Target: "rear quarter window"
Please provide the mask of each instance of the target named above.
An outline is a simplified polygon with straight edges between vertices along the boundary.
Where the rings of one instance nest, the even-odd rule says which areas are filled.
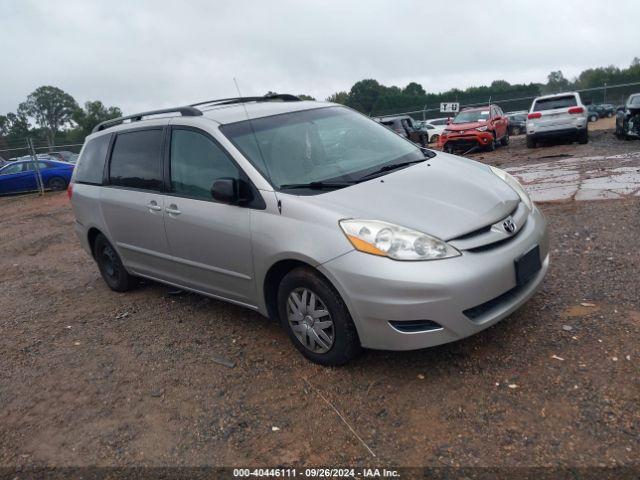
[[[535,112],[554,109],[567,108],[577,106],[577,101],[575,95],[565,95],[567,96],[554,97],[552,98],[536,100],[534,106],[533,111]]]
[[[103,184],[103,176],[104,166],[111,137],[111,135],[103,135],[89,140],[85,146],[76,168],[76,172],[75,181],[80,183],[99,184]]]

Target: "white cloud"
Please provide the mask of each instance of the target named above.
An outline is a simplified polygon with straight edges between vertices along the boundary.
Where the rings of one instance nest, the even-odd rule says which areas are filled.
[[[167,1],[163,0],[133,1],[36,1],[0,0],[0,31],[5,45],[0,80],[0,114],[12,110],[37,86],[48,84],[60,87],[82,102],[93,98],[122,107],[125,112],[236,95],[233,78],[237,78],[245,95],[264,93],[269,90],[294,93],[307,93],[322,99],[337,90],[346,90],[357,80],[373,77],[382,83],[402,86],[411,81],[420,82],[428,92],[484,84],[498,78],[514,82],[543,81],[549,71],[560,69],[569,77],[585,68],[613,64],[624,67],[638,54],[637,22],[640,17],[640,2],[629,0],[607,9],[598,1],[548,1],[522,2],[487,0],[481,2],[428,2],[424,0],[360,0]]]

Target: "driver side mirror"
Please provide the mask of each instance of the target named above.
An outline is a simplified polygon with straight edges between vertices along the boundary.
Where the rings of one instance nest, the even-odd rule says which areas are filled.
[[[211,188],[211,194],[213,199],[221,203],[232,204],[234,205],[239,203],[240,199],[239,190],[239,181],[234,178],[221,178],[216,180],[215,180]]]

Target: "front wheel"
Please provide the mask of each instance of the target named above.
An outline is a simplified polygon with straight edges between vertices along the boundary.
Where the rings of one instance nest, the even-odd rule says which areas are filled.
[[[346,306],[340,296],[322,276],[307,266],[291,270],[283,279],[278,289],[278,309],[280,320],[295,347],[308,359],[316,363],[327,366],[338,366],[347,363],[361,351],[360,341],[354,324]]]
[[[114,248],[104,235],[100,234],[95,238],[93,253],[101,274],[104,280],[111,289],[118,292],[122,292],[130,290],[135,286],[135,278],[126,271],[118,254]]]

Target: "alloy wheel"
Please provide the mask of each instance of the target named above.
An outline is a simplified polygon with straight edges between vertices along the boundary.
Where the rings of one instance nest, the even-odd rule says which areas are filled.
[[[295,336],[305,348],[315,353],[327,353],[331,348],[335,340],[335,332],[334,323],[328,309],[323,301],[312,291],[306,288],[298,288],[290,293],[287,300],[287,316],[289,324]]]

